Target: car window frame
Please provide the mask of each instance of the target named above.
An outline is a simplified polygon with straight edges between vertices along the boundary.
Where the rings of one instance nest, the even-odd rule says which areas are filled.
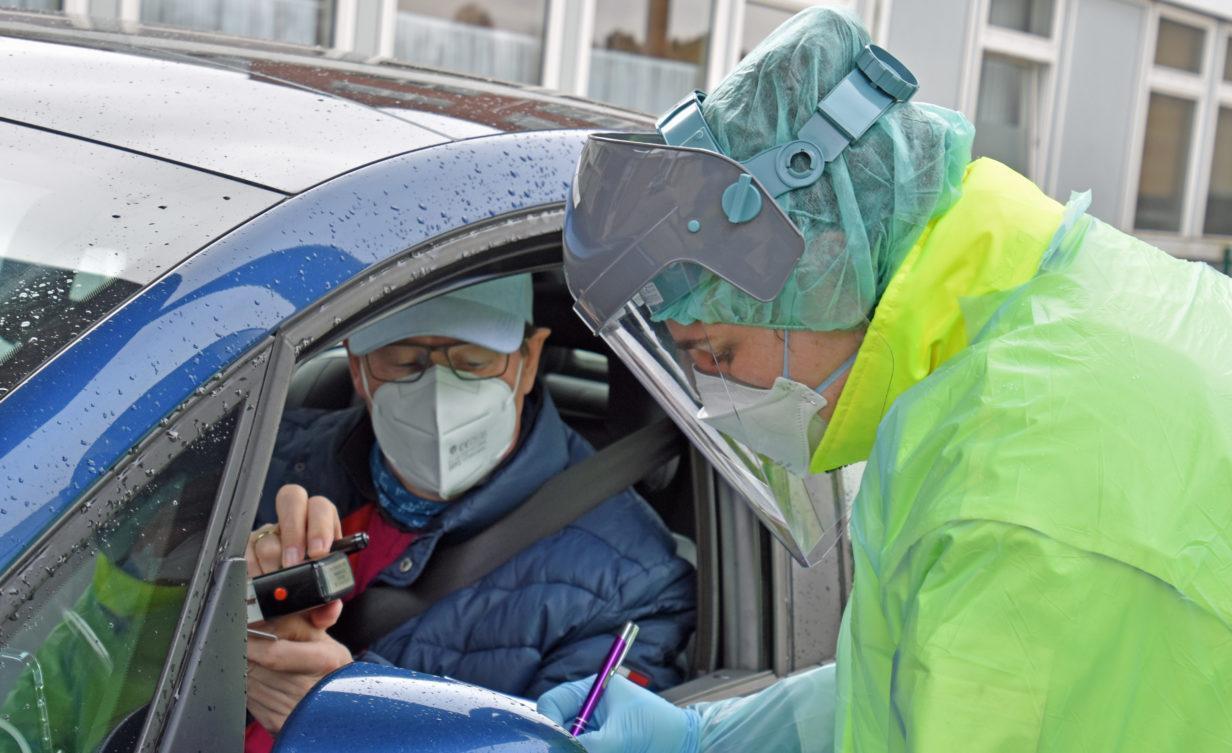
[[[235,472],[226,530],[218,544],[220,559],[243,558],[248,535],[252,529],[272,456],[291,380],[297,366],[332,346],[346,333],[387,313],[392,309],[505,274],[559,268],[564,212],[563,203],[536,207],[491,217],[427,240],[366,269],[363,273],[318,299],[283,324],[262,347],[268,355],[268,367],[252,410],[244,410],[249,423],[247,442],[240,456],[229,459],[227,472]],[[139,751],[153,750],[144,739]]]

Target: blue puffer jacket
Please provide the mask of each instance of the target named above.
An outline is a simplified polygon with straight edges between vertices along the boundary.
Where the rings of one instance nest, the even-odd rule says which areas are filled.
[[[560,682],[585,677],[598,669],[614,635],[626,620],[636,620],[641,631],[626,664],[651,676],[657,689],[680,682],[679,659],[695,622],[694,570],[676,555],[673,538],[648,504],[630,489],[611,498],[558,533],[536,543],[470,587],[454,593],[377,642],[363,658],[455,678],[504,692],[532,698]],[[594,453],[588,443],[564,424],[549,397],[538,388],[526,401],[519,447],[485,483],[449,505],[397,560],[378,575],[375,581],[394,586],[410,586],[430,564],[439,540],[465,540],[516,507],[556,473]],[[283,483],[297,483],[334,501],[343,517],[376,499],[366,461],[374,439],[364,407],[341,411],[291,410],[284,417],[258,515],[258,523],[275,520],[274,495]]]

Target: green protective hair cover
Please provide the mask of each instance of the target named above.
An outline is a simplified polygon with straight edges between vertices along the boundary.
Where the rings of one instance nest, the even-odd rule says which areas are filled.
[[[656,319],[671,319],[687,324],[697,321],[819,331],[848,329],[865,322],[890,279],[928,222],[951,206],[960,194],[963,172],[969,161],[974,130],[961,114],[932,105],[909,103],[896,106],[825,168],[822,178],[814,185],[785,193],[777,200],[805,238],[805,251],[782,291],[772,302],[759,301],[712,274],[704,272],[695,290],[656,315]],[[814,7],[796,15],[759,44],[703,102],[703,114],[721,149],[733,159],[745,160],[773,146],[793,140],[824,95],[855,68],[857,55],[871,40],[858,21],[846,13]]]

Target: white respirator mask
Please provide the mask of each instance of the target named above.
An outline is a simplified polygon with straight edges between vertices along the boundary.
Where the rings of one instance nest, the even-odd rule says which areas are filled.
[[[500,377],[472,380],[462,380],[450,368],[437,365],[429,367],[415,383],[385,382],[373,394],[369,387],[366,366],[361,363],[361,374],[365,390],[371,397],[371,419],[374,432],[385,458],[406,483],[445,499],[451,499],[465,492],[487,477],[514,444],[517,424],[516,391],[520,384],[523,360],[519,360],[516,386],[512,388]]]
[[[703,405],[697,416],[699,420],[800,476],[807,475],[812,456],[820,443],[828,422],[818,414],[829,402],[821,394],[844,374],[855,361],[854,354],[814,388],[788,378],[788,344],[785,332],[783,373],[770,388],[751,387],[723,377],[706,374],[694,368],[693,377]]]

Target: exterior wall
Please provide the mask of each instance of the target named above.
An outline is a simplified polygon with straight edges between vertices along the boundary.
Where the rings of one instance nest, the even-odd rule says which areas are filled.
[[[967,0],[896,0],[890,7],[888,34],[882,45],[907,64],[922,84],[917,99],[953,109],[962,109],[963,88],[969,45],[968,41],[973,5]]]
[[[1062,200],[1073,191],[1091,190],[1093,195],[1091,214],[1114,225],[1122,225],[1122,200],[1126,183],[1133,178],[1129,159],[1134,147],[1134,120],[1126,115],[1136,112],[1140,96],[1138,61],[1146,41],[1148,14],[1146,6],[1124,0],[1081,0],[1071,9],[1072,15],[1059,99],[1054,167],[1046,185],[1049,193]]]

